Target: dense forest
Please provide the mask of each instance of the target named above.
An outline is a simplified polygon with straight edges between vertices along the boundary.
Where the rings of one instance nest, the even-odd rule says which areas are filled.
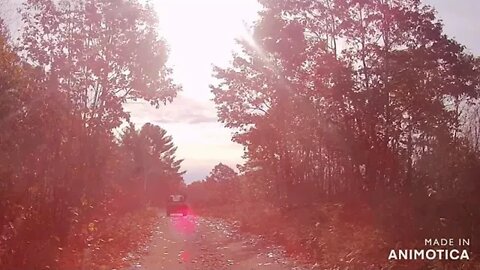
[[[264,10],[253,28],[253,40],[239,40],[241,49],[234,54],[231,67],[214,69],[215,77],[221,82],[211,86],[220,121],[235,132],[233,140],[244,146],[247,163],[240,167],[240,175],[232,180],[212,181],[211,177],[190,187],[192,194],[212,191],[210,196],[236,200],[221,216],[243,217],[245,226],[255,227],[262,233],[271,234],[284,223],[297,224],[297,230],[285,230],[283,235],[272,237],[304,247],[308,246],[310,255],[327,262],[328,253],[316,254],[325,241],[318,217],[324,215],[327,220],[336,217],[335,211],[327,207],[340,205],[340,223],[357,225],[365,221],[374,228],[370,231],[380,230],[384,236],[364,237],[363,242],[355,247],[368,251],[385,247],[384,242],[372,249],[372,244],[386,240],[388,246],[411,246],[426,237],[462,237],[471,239],[475,250],[479,251],[480,233],[480,132],[480,58],[471,54],[460,44],[446,35],[434,9],[416,0],[391,1],[387,0],[262,0]],[[341,266],[342,257],[354,243],[354,229],[350,238],[345,239],[337,232],[337,239],[345,240],[346,251],[333,254],[331,260]],[[197,200],[196,205],[208,206],[208,200]],[[334,245],[327,244],[325,249],[335,249]],[[296,236],[301,239],[296,242],[289,239]],[[359,264],[357,270],[369,264]],[[263,214],[255,219],[256,212]],[[212,175],[223,175],[214,171]],[[375,257],[367,255],[373,262]]]
[[[75,1],[27,0],[20,10],[22,25],[19,37],[9,33],[7,24],[0,22],[0,269],[101,269],[97,265],[114,265],[140,245],[152,223],[156,215],[147,206],[161,206],[168,194],[184,189],[197,214],[214,215],[240,221],[242,229],[264,235],[312,261],[321,262],[321,269],[364,269],[373,262],[387,264],[384,250],[393,246],[405,248],[421,245],[424,238],[454,237],[471,239],[473,253],[480,251],[480,58],[468,52],[464,46],[445,34],[434,9],[416,0],[259,0],[263,8],[252,29],[252,39],[238,39],[239,49],[233,54],[231,66],[214,68],[215,83],[211,87],[220,122],[233,131],[233,141],[243,145],[245,162],[236,170],[221,163],[214,167],[206,179],[184,186],[180,159],[176,158],[176,148],[166,130],[152,124],[139,127],[131,123],[123,105],[130,101],[143,100],[158,108],[172,101],[182,88],[172,81],[172,70],[167,66],[168,52],[166,41],[159,36],[157,15],[149,4],[134,0]],[[469,263],[479,262],[474,255]]]
[[[159,106],[172,100],[180,89],[170,78],[171,70],[166,67],[167,51],[165,42],[157,35],[157,18],[152,9],[133,1],[65,1],[58,4],[49,0],[28,0],[22,8],[23,30],[17,40],[12,40],[3,24],[0,40],[0,186],[0,269],[96,269],[94,263],[111,264],[110,259],[125,256],[137,243],[140,231],[135,223],[150,214],[141,211],[145,205],[164,203],[158,199],[183,184],[180,161],[175,158],[176,149],[166,131],[156,126],[147,124],[139,129],[128,123],[128,116],[121,105],[130,100],[142,99]]]

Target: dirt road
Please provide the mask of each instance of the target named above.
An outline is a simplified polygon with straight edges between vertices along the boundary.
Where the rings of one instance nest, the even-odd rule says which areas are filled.
[[[140,262],[129,269],[156,270],[220,270],[224,269],[247,270],[257,269],[286,270],[302,270],[306,269],[285,258],[284,253],[279,247],[268,245],[258,237],[238,233],[234,227],[220,220],[199,217],[194,215],[183,217],[165,217],[163,213],[159,215],[159,224],[152,240]]]

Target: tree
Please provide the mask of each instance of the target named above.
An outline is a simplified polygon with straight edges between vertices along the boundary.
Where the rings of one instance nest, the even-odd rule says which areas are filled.
[[[86,168],[80,171],[85,179],[90,179],[85,189],[88,193],[95,192],[101,170],[109,151],[95,151],[103,147],[100,140],[91,136],[96,135],[112,141],[112,130],[129,118],[122,106],[129,99],[144,99],[157,106],[171,100],[179,89],[172,81],[170,77],[171,70],[166,67],[167,53],[165,42],[157,36],[157,19],[151,6],[143,5],[136,1],[63,1],[59,3],[49,0],[28,0],[25,5],[22,14],[25,26],[19,49],[25,60],[44,72],[43,82],[50,88],[66,94],[73,106],[72,114],[81,119],[78,133],[83,153],[81,157]]]
[[[239,186],[237,173],[231,168],[224,164],[220,163],[215,165],[207,177],[203,181],[196,183],[192,183],[188,188],[188,193],[195,204],[215,206],[216,205],[224,205],[235,201],[238,197],[238,188]]]
[[[147,123],[138,132],[131,124],[125,131],[121,141],[121,145],[128,158],[128,163],[133,164],[133,175],[127,178],[135,182],[130,187],[138,190],[135,194],[144,197],[147,201],[162,205],[169,194],[180,189],[183,180],[182,176],[185,172],[180,170],[180,165],[183,160],[177,160],[175,156],[176,148],[173,143],[171,136],[167,136],[165,130],[157,126]]]
[[[226,165],[221,163],[218,164],[214,166],[214,167],[205,180],[208,182],[220,183],[225,182],[230,182],[234,180],[236,178],[237,174],[233,169]]]
[[[66,93],[74,105],[74,113],[80,116],[84,122],[84,126],[90,134],[99,127],[109,130],[116,127],[128,116],[120,106],[129,99],[144,99],[157,106],[171,100],[179,89],[170,78],[171,70],[166,67],[167,53],[165,42],[157,36],[158,21],[150,5],[143,5],[135,1],[62,1],[58,4],[49,0],[28,0],[23,9],[22,14],[25,26],[19,48],[26,61],[45,71],[45,81],[51,85]]]
[[[150,6],[134,1],[68,1],[28,0],[21,11],[24,26],[18,47],[13,48],[7,43],[1,26],[0,51],[0,119],[4,128],[0,132],[1,161],[0,166],[1,225],[0,267],[8,269],[76,269],[85,262],[86,267],[95,268],[82,257],[83,251],[100,252],[89,241],[99,242],[95,230],[110,219],[144,205],[138,202],[133,208],[111,202],[130,191],[121,184],[131,180],[119,174],[134,175],[123,169],[132,167],[112,131],[129,118],[122,106],[128,100],[141,98],[156,106],[171,101],[179,89],[170,78],[170,69],[166,67],[167,53],[165,42],[158,37],[155,14]],[[171,141],[164,133],[146,129],[145,138],[158,136],[166,149],[155,151],[162,155],[162,165],[168,166],[157,172],[157,176],[174,185],[182,180],[178,169],[180,162],[174,158]]]
[[[0,102],[2,129],[0,137],[2,156],[0,170],[1,179],[0,188],[2,218],[0,219],[2,228],[2,245],[0,255],[2,268],[27,268],[50,264],[54,259],[54,250],[62,243],[52,240],[54,236],[64,239],[71,221],[66,219],[70,200],[78,199],[79,190],[69,192],[69,196],[64,196],[67,190],[74,186],[67,186],[68,180],[63,178],[71,160],[77,157],[71,150],[75,147],[75,140],[71,140],[68,146],[65,145],[66,139],[75,137],[73,127],[76,119],[67,114],[70,104],[61,92],[47,92],[44,86],[38,83],[42,73],[25,64],[13,53],[12,49],[1,36],[0,70],[2,75],[1,82]]]
[[[435,11],[417,0],[388,1],[378,0],[317,0],[307,1],[285,0],[280,1],[264,0],[261,17],[253,28],[253,40],[239,42],[241,50],[233,55],[232,66],[224,68],[215,67],[214,73],[219,83],[211,86],[220,121],[235,131],[233,140],[245,146],[247,163],[241,174],[251,182],[249,194],[261,194],[279,206],[286,206],[300,202],[312,203],[324,199],[348,202],[354,200],[376,207],[396,237],[405,236],[401,233],[415,231],[414,219],[438,224],[439,216],[449,216],[449,220],[458,220],[458,214],[477,224],[480,216],[473,210],[476,200],[473,196],[478,189],[472,181],[475,177],[472,168],[478,168],[478,157],[467,143],[462,132],[461,109],[477,99],[480,87],[478,62],[463,46],[443,33],[442,24],[435,17]],[[447,196],[430,197],[432,191],[439,189],[449,194],[450,200],[464,198],[465,211],[440,210],[428,217],[417,211],[426,201],[437,208]],[[388,216],[387,207],[398,209],[400,218]],[[460,226],[450,225],[447,230],[453,231]],[[465,229],[464,234],[474,235],[470,229]],[[408,208],[401,202],[409,202],[413,206]],[[472,228],[470,223],[462,228]]]
[[[407,160],[412,160],[418,147],[434,143],[435,133],[448,134],[458,127],[458,120],[445,103],[446,98],[454,100],[462,96],[472,98],[476,96],[474,63],[463,47],[443,34],[441,24],[436,21],[433,10],[417,1],[327,1],[263,1],[265,8],[262,17],[254,28],[254,45],[241,41],[242,52],[235,55],[232,68],[215,68],[216,77],[222,82],[212,87],[220,120],[227,126],[236,130],[235,140],[248,148],[247,156],[275,175],[277,192],[280,197],[288,195],[295,184],[311,182],[328,195],[354,189],[371,191],[387,189],[398,190],[408,187],[412,181],[410,172],[412,165]]]

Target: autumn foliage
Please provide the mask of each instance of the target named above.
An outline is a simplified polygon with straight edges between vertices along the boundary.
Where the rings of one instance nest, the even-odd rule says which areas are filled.
[[[436,18],[435,10],[417,0],[259,0],[263,7],[250,39],[238,40],[239,48],[233,55],[231,65],[214,69],[215,82],[211,87],[220,121],[234,132],[233,140],[244,147],[246,162],[235,170],[220,162],[205,179],[185,187],[196,213],[238,220],[242,229],[266,236],[268,240],[283,244],[289,251],[322,269],[366,269],[370,267],[417,269],[448,266],[415,262],[411,265],[386,261],[385,250],[395,247],[416,247],[426,238],[471,238],[471,252],[478,254],[480,239],[480,59],[444,33],[442,22]],[[157,18],[148,1],[126,0],[76,0],[72,1],[26,0],[19,12],[22,19],[19,35],[9,35],[5,24],[0,24],[0,220],[0,269],[98,269],[118,267],[148,239],[156,213],[147,206],[161,206],[165,195],[184,188],[180,161],[175,156],[176,148],[166,130],[151,124],[135,128],[123,106],[126,102],[140,100],[158,107],[173,100],[180,88],[172,81],[166,42],[158,34]],[[468,269],[479,261],[474,255],[472,261],[455,264],[451,267]]]
[[[426,237],[465,237],[479,243],[480,199],[480,160],[478,128],[479,88],[479,59],[467,52],[465,47],[446,35],[433,9],[417,0],[389,1],[367,0],[338,0],[276,1],[264,0],[260,18],[252,29],[253,40],[239,40],[240,50],[234,54],[231,67],[214,69],[215,77],[221,82],[212,86],[220,121],[235,132],[233,140],[245,146],[247,159],[236,182],[239,200],[221,215],[235,218],[268,234],[279,232],[290,235],[298,245],[306,241],[311,244],[305,250],[318,261],[325,263],[324,257],[335,258],[326,267],[352,267],[359,270],[379,260],[367,252],[377,249],[377,256],[383,248],[416,245]],[[335,237],[345,240],[372,260],[365,262],[342,257],[342,252],[333,253],[326,250],[338,250],[334,243],[327,244],[323,230],[329,226],[336,229]],[[362,242],[352,233],[368,226],[369,230]],[[337,214],[327,209],[339,204],[343,219],[336,218]],[[347,226],[355,226],[343,231],[338,228]],[[324,253],[318,250],[319,245],[325,247]],[[478,243],[471,249],[479,251]]]
[[[129,116],[123,109],[123,104],[130,100],[142,99],[156,106],[171,101],[180,87],[171,82],[170,71],[166,66],[167,52],[165,42],[157,35],[157,20],[151,7],[135,1],[69,1],[27,0],[21,9],[22,21],[21,35],[10,43],[4,30],[0,39],[0,119],[2,126],[0,133],[0,269],[99,269],[103,266],[117,267],[128,253],[138,249],[151,231],[156,212],[144,210],[146,205],[161,203],[157,198],[156,191],[166,192],[179,187],[183,182],[179,168],[180,161],[175,159],[175,148],[163,129],[146,124],[140,131],[131,125],[124,128],[120,124],[128,122]]]

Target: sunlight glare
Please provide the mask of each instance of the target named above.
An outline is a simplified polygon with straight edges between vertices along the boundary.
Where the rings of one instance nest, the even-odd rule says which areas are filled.
[[[211,98],[208,86],[211,82],[212,65],[226,66],[230,61],[235,44],[235,39],[242,39],[251,40],[246,27],[254,21],[260,8],[260,4],[255,0],[204,0],[200,1],[186,0],[157,0],[155,5],[159,15],[160,27],[160,32],[166,39],[170,49],[169,63],[174,69],[175,80],[181,83],[184,89],[183,94],[190,97],[200,99]]]

